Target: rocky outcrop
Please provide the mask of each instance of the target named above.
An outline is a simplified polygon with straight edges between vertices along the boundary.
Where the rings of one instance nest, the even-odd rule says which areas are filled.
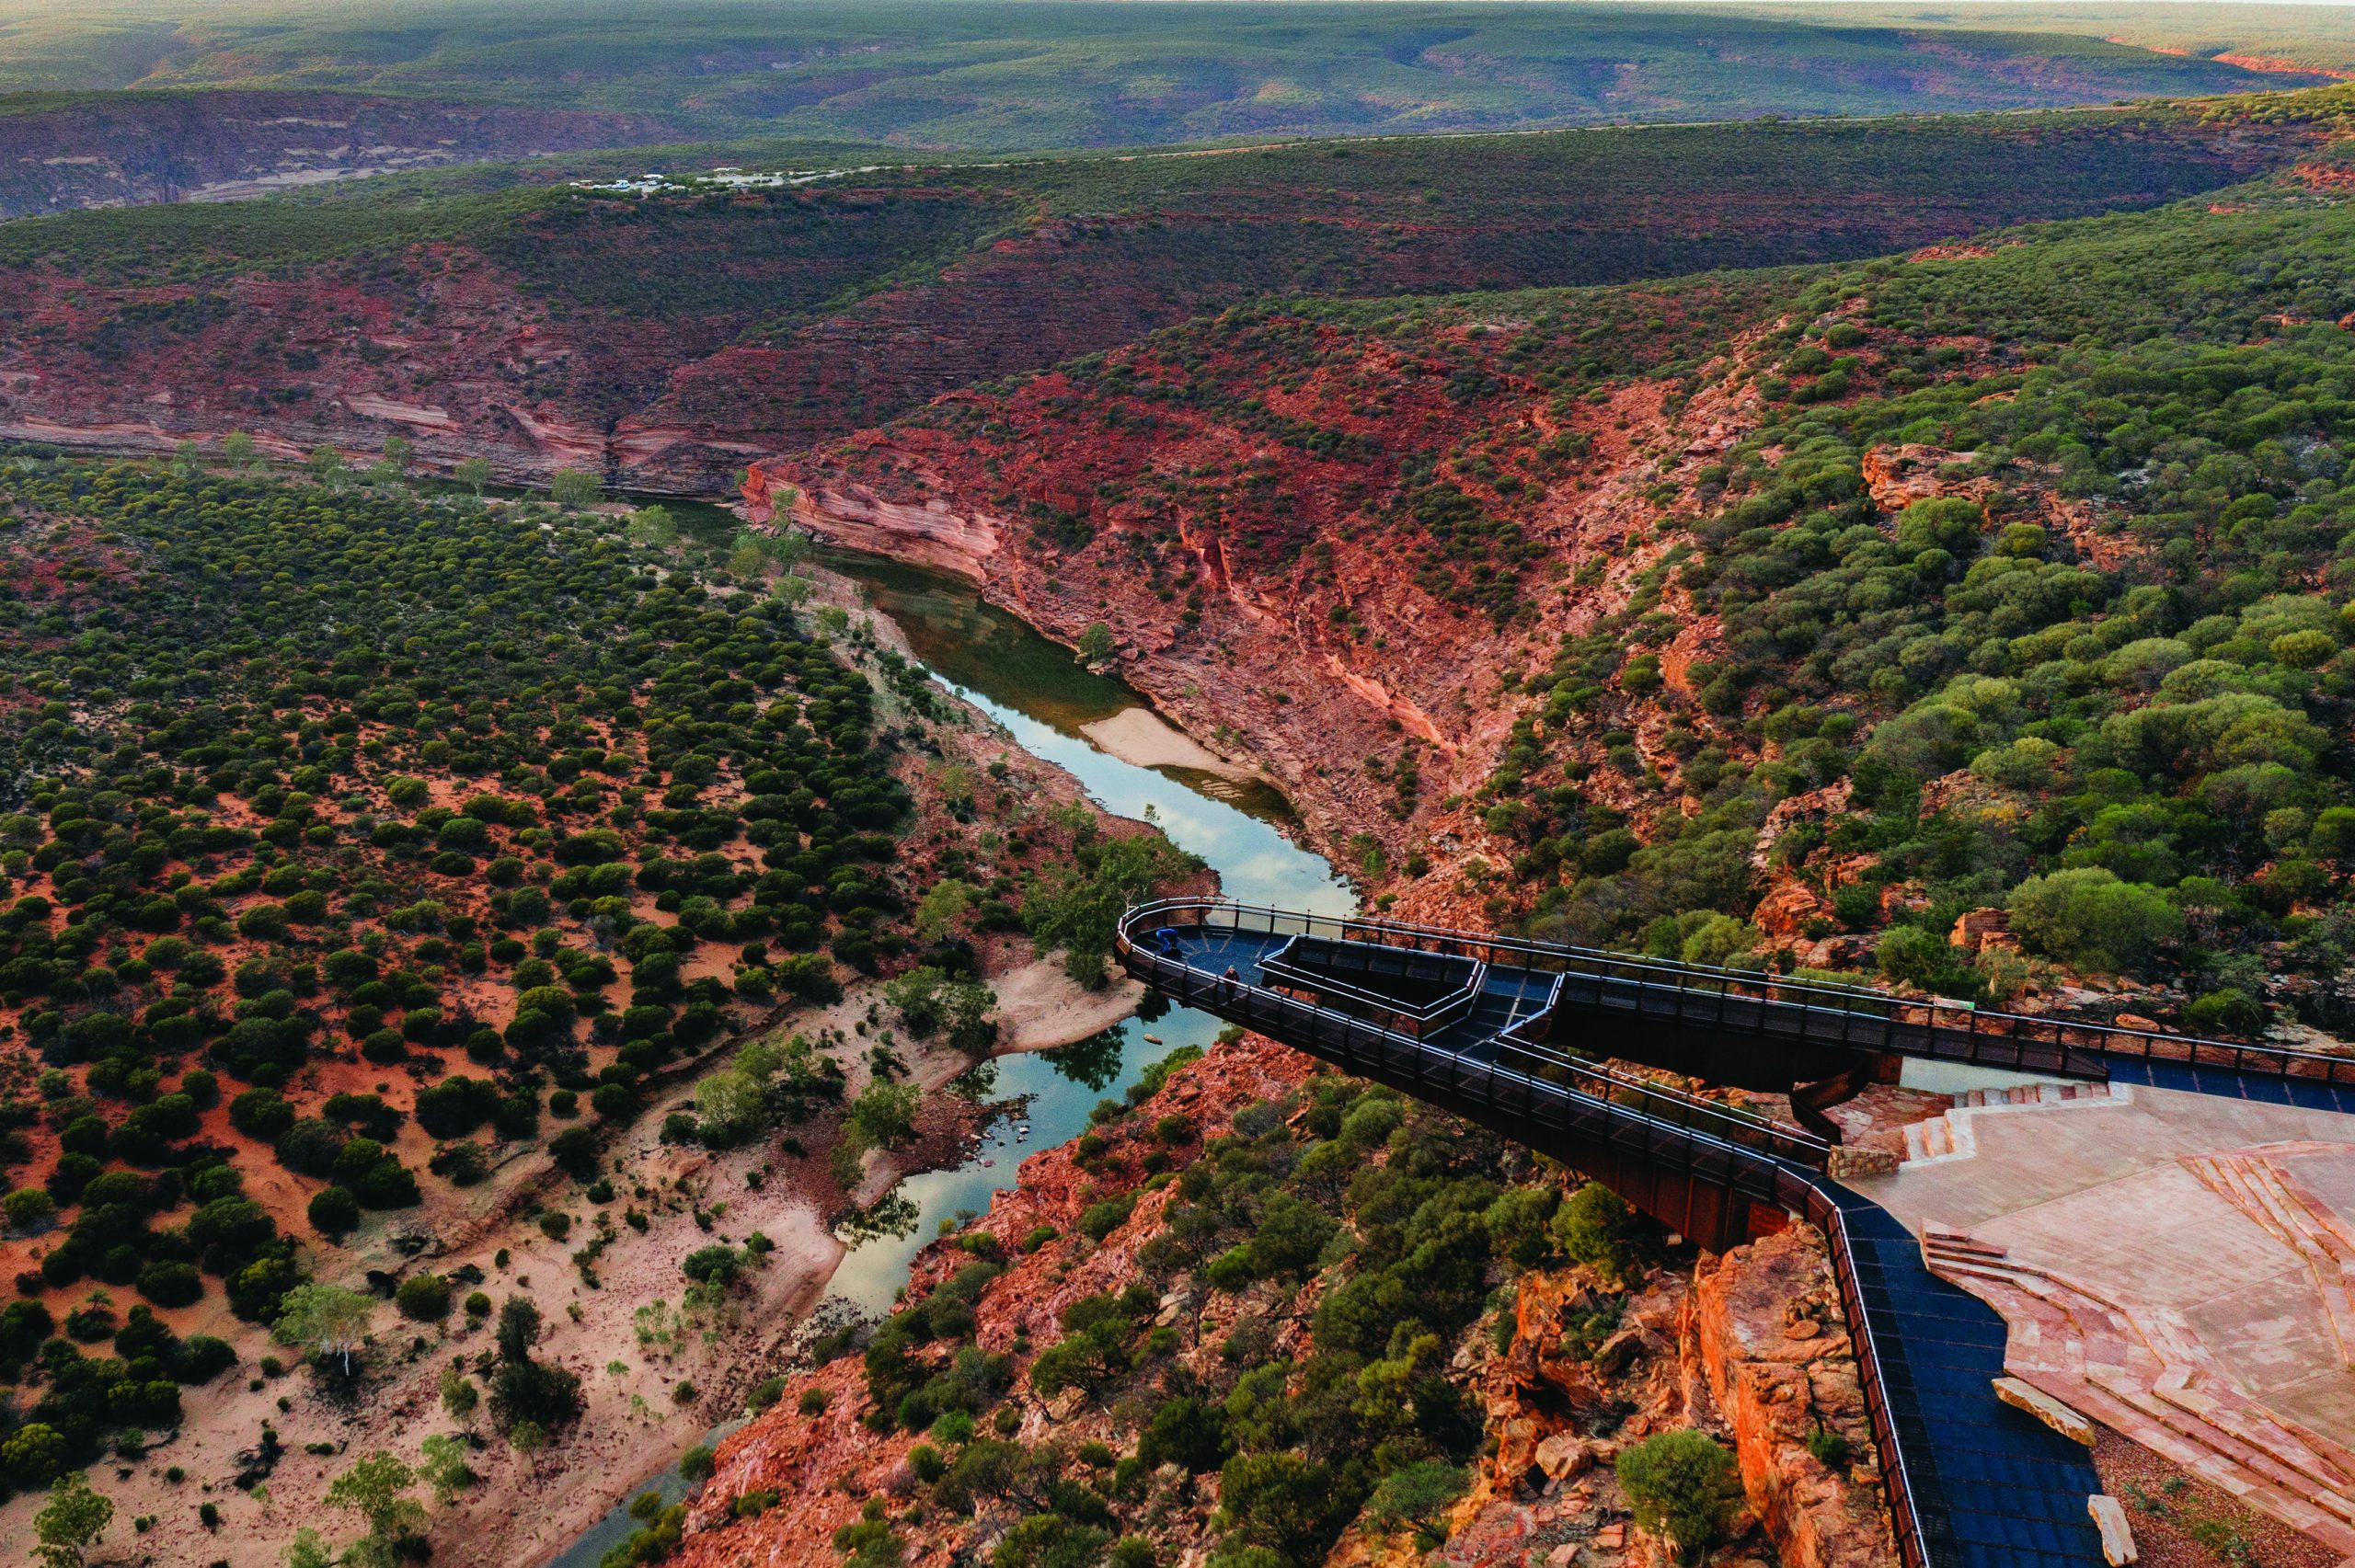
[[[977,581],[992,601],[1067,644],[1101,620],[1119,636],[1125,676],[1207,748],[1259,763],[1327,845],[1362,864],[1370,839],[1395,872],[1419,848],[1431,864],[1419,885],[1399,885],[1400,914],[1435,920],[1460,896],[1476,925],[1494,919],[1482,883],[1526,847],[1487,823],[1478,795],[1518,732],[1552,702],[1551,650],[1596,629],[1640,594],[1660,594],[1677,621],[1676,678],[1723,650],[1717,621],[1657,569],[1678,536],[1658,526],[1662,493],[1690,486],[1758,421],[1756,399],[1722,358],[1690,399],[1671,406],[1660,385],[1637,378],[1602,398],[1563,404],[1505,354],[1520,321],[1451,323],[1407,338],[1308,317],[1256,329],[1212,323],[996,392],[944,398],[920,416],[804,455],[758,463],[745,499],[757,516],[787,485],[799,493],[791,519],[822,540],[920,561]],[[1562,586],[1520,583],[1514,613],[1488,612],[1445,543],[1413,520],[1417,481],[1402,462],[1442,431],[1485,433],[1496,459],[1548,482],[1453,469],[1442,486],[1520,529]],[[1672,776],[1683,755],[1671,726],[1715,724],[1616,692],[1586,718],[1543,717],[1547,745],[1583,730],[1585,792],[1641,822],[1670,798],[1605,761],[1601,737],[1624,724],[1645,764]],[[1787,803],[1775,829],[1841,810],[1844,784]],[[1322,433],[1315,442],[1269,441],[1269,419]],[[1755,744],[1730,726],[1708,738],[1738,752]],[[1793,931],[1821,911],[1795,910]]]
[[[1008,521],[979,508],[959,508],[944,494],[933,494],[919,501],[893,500],[854,480],[800,489],[790,510],[790,521],[830,543],[918,564],[979,582],[986,582],[989,563],[1003,548]],[[774,483],[765,470],[756,468],[760,494],[765,498]],[[754,482],[748,478],[745,494],[752,500]]]
[[[1893,1539],[1870,1456],[1872,1445],[1857,1374],[1822,1236],[1809,1228],[1795,1227],[1702,1264],[1691,1297],[1683,1331],[1733,1440],[1748,1497],[1787,1568],[1883,1568],[1895,1561]],[[1849,1457],[1836,1469],[1809,1450],[1810,1434],[1827,1433]],[[1817,1448],[1836,1451],[1821,1436]]]
[[[1897,1562],[1850,1345],[1821,1234],[1798,1226],[1685,1269],[1660,1268],[1623,1292],[1581,1268],[1528,1275],[1519,1281],[1511,1338],[1480,1379],[1492,1448],[1475,1490],[1458,1510],[1444,1557],[1453,1565],[1666,1562],[1660,1544],[1633,1530],[1613,1466],[1624,1448],[1660,1431],[1697,1426],[1734,1449],[1752,1517],[1736,1528],[1719,1560],[1751,1562],[1768,1551],[1786,1568],[1889,1568]],[[1848,1449],[1831,1466],[1809,1450],[1810,1433],[1832,1433]]]
[[[789,1378],[778,1402],[719,1444],[716,1472],[689,1512],[688,1534],[671,1562],[684,1568],[840,1568],[833,1532],[857,1520],[868,1497],[904,1497],[915,1484],[908,1455],[923,1434],[877,1434],[860,1419],[871,1409],[860,1359],[854,1354]],[[1075,1142],[1026,1159],[1017,1185],[998,1193],[974,1230],[994,1236],[1010,1262],[975,1305],[974,1340],[984,1348],[1027,1359],[1059,1337],[1063,1310],[1079,1298],[1120,1289],[1138,1276],[1137,1250],[1156,1233],[1171,1192],[1166,1187],[1143,1194],[1126,1220],[1096,1243],[1079,1234],[1080,1215],[1102,1195]],[[1314,1059],[1257,1036],[1246,1036],[1178,1070],[1136,1113],[1141,1126],[1175,1116],[1207,1133],[1225,1127],[1245,1104],[1284,1095],[1319,1070]],[[1022,1441],[1133,1443],[1112,1412],[1082,1408],[1075,1391],[1043,1400],[1019,1379],[1011,1402]],[[958,1553],[981,1554],[1014,1519],[999,1503],[967,1519],[943,1509],[898,1520],[911,1562],[947,1565]],[[921,1253],[911,1271],[909,1294],[919,1298],[973,1258],[959,1244],[942,1241]],[[1219,1337],[1186,1300],[1168,1304],[1163,1321],[1191,1322],[1192,1354],[1214,1356]],[[1172,1503],[1187,1511],[1173,1528],[1205,1535],[1215,1486]],[[1268,1307],[1265,1299],[1227,1298],[1226,1317]],[[1023,1242],[1043,1228],[1056,1239],[1023,1252]]]

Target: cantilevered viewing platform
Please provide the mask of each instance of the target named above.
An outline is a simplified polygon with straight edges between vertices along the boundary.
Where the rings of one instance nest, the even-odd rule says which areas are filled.
[[[1983,1010],[1874,990],[1482,934],[1187,898],[1132,908],[1121,922],[1118,952],[1128,972],[1170,996],[1457,1114],[1558,1159],[1687,1238],[1718,1250],[1802,1219],[1824,1230],[1839,1280],[1901,1551],[1908,1568],[2088,1568],[2104,1561],[2087,1500],[2103,1490],[2085,1447],[1999,1399],[1997,1382],[2030,1385],[2343,1552],[2355,1552],[2355,1059]],[[1842,1181],[1843,1100],[1910,1075],[1946,1081],[1938,1115],[1909,1126],[1897,1170]],[[1789,1095],[1790,1124],[1667,1086],[1620,1062]],[[2135,1261],[2173,1213],[2199,1229],[2165,1280]],[[2132,1160],[2117,1152],[2120,1130],[2149,1146]],[[2180,1299],[2187,1276],[2219,1301]],[[2277,1366],[2285,1345],[2313,1365]]]

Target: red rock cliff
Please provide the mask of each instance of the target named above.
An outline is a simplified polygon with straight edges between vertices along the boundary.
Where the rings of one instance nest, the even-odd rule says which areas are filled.
[[[1796,1227],[1701,1264],[1686,1310],[1683,1336],[1706,1377],[1709,1391],[1733,1438],[1747,1495],[1787,1568],[1875,1568],[1896,1562],[1893,1537],[1870,1459],[1872,1448],[1855,1365],[1822,1236],[1811,1228]],[[1819,1428],[1836,1436],[1851,1456],[1842,1468],[1830,1468],[1809,1450],[1809,1436]]]

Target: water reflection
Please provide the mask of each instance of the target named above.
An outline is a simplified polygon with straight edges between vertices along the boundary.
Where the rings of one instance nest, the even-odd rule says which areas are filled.
[[[1097,803],[1122,816],[1153,818],[1173,842],[1202,857],[1218,874],[1229,897],[1339,914],[1355,909],[1354,896],[1326,862],[1285,837],[1277,825],[1292,819],[1280,795],[1255,780],[1240,785],[1195,770],[1146,768],[1109,756],[1081,734],[1081,727],[1143,704],[1124,682],[1086,670],[1064,649],[985,601],[971,585],[947,575],[851,552],[827,551],[821,563],[860,583],[876,607],[901,626],[913,650],[943,683],[1005,726],[1022,748],[1071,772]],[[1055,1147],[1084,1132],[1097,1100],[1122,1094],[1148,1065],[1182,1046],[1211,1046],[1223,1024],[1206,1013],[1176,1007],[1127,1022],[1063,1050],[998,1059],[997,1097],[1029,1096],[1027,1115],[997,1123],[964,1167],[913,1176],[900,1187],[923,1214],[913,1236],[870,1239],[856,1246],[834,1276],[832,1293],[870,1310],[888,1310],[915,1252],[936,1234],[940,1219],[986,1209],[991,1194],[1016,1183],[1020,1160],[1037,1150]],[[1204,792],[1211,784],[1238,797],[1229,801]]]
[[[1205,859],[1234,898],[1333,913],[1353,911],[1355,897],[1324,860],[1292,842],[1277,827],[1295,819],[1280,794],[1260,780],[1233,780],[1185,767],[1145,768],[1110,757],[1081,734],[1081,727],[1145,704],[1132,687],[1078,665],[1069,651],[986,602],[963,580],[875,556],[827,550],[821,563],[859,582],[938,680],[1004,726],[1021,748],[1072,773],[1097,803],[1121,816],[1153,818],[1174,842]],[[829,1295],[872,1312],[889,1311],[916,1253],[938,1233],[941,1219],[986,1211],[992,1194],[1015,1185],[1023,1158],[1079,1136],[1098,1099],[1122,1095],[1148,1066],[1184,1046],[1212,1046],[1223,1024],[1205,1013],[1149,1003],[1146,1011],[1096,1036],[1053,1051],[1001,1058],[972,1070],[956,1087],[982,1098],[1028,1101],[1021,1114],[994,1120],[964,1166],[907,1178],[874,1208],[839,1229],[850,1249],[833,1278]],[[554,1560],[547,1568],[593,1568],[605,1550],[628,1539],[636,1527],[625,1501]],[[687,532],[708,544],[728,538],[733,514],[666,501]],[[642,1487],[674,1501],[684,1490],[673,1468]],[[742,1424],[740,1418],[716,1429],[709,1441]]]

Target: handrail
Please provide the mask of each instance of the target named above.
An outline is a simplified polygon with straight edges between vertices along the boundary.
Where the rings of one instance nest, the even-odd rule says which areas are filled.
[[[1262,922],[1272,935],[1279,921],[1299,922],[1302,932],[1329,929],[1344,940],[1465,950],[1526,956],[1524,967],[1577,973],[1645,990],[1691,990],[1771,1006],[1798,1020],[1801,1036],[1821,1013],[1839,1019],[1838,1044],[2005,1066],[2027,1065],[2023,1050],[2052,1051],[2035,1065],[2071,1076],[2107,1077],[2106,1055],[2355,1086],[2355,1058],[1977,1008],[1942,999],[1907,999],[1867,988],[1645,957],[1603,950],[1356,917],[1325,916],[1200,896],[1166,898],[1131,908],[1116,930],[1116,944],[1126,948],[1134,928],[1173,913],[1223,914],[1239,930]],[[1853,1026],[1859,1018],[1878,1021],[1880,1039],[1852,1038]],[[1957,1052],[1940,1049],[1940,1036],[1959,1040]],[[1920,1041],[1908,1040],[1900,1030],[1920,1030]]]
[[[1416,1005],[1306,968],[1288,957],[1300,939],[1296,935],[1281,948],[1258,959],[1259,969],[1305,989],[1338,994],[1358,1003],[1395,1014],[1426,1026],[1447,1016],[1468,1013],[1476,1003],[1489,967],[1484,960],[1468,960],[1473,965],[1465,983],[1426,1003]]]
[[[1767,1152],[1576,1086],[1533,1078],[1495,1061],[1478,1064],[1491,1078],[1501,1071],[1520,1082],[1525,1095],[1539,1082],[1603,1120],[1633,1124],[1643,1157],[1696,1173],[1713,1166],[1717,1182],[1730,1192],[1747,1192],[1804,1215],[1823,1232],[1859,1370],[1859,1384],[1875,1442],[1902,1568],[1948,1568],[1932,1558],[1888,1391],[1887,1378],[1863,1297],[1844,1214],[1811,1170],[1787,1155]],[[1249,1027],[1255,1001],[1271,1004],[1280,1022],[1287,1003],[1310,1014],[1313,1038],[1315,1006],[1246,981],[1219,977],[1136,945],[1125,918],[1116,934],[1116,946],[1129,972],[1184,1001],[1215,995]],[[1599,1063],[1574,1063],[1573,1070],[1614,1089],[1634,1090],[1642,1099],[1729,1120],[1720,1106],[1615,1072]],[[1455,1053],[1346,1013],[1335,1013],[1345,1037],[1354,1033],[1414,1053],[1455,1058]],[[1828,1145],[1808,1134],[1772,1129],[1779,1144],[1828,1155]],[[1344,1057],[1356,1054],[1343,1043]]]
[[[1890,1401],[1878,1343],[1862,1295],[1861,1280],[1843,1210],[1815,1181],[1797,1177],[1803,1191],[1802,1212],[1823,1232],[1859,1372],[1859,1385],[1879,1457],[1884,1495],[1890,1507],[1892,1533],[1905,1568],[1936,1568],[1913,1490],[1912,1471]]]
[[[1679,1115],[1655,1118],[1715,1145],[1756,1152],[1762,1141],[1775,1160],[1818,1169],[1828,1161],[1831,1144],[1809,1132],[1738,1113],[1722,1104],[1614,1070],[1602,1062],[1514,1040],[1513,1047],[1547,1066],[1602,1086],[1598,1093],[1524,1070],[1500,1059],[1479,1061],[1476,1066],[1522,1085],[1539,1085],[1593,1100],[1616,1111],[1631,1110],[1621,1095],[1672,1108]],[[1120,949],[1132,973],[1182,1001],[1213,996],[1228,1006],[1256,998],[1309,1007],[1315,1005],[1240,979],[1217,978],[1174,959],[1131,945]],[[1456,1060],[1467,1060],[1461,1050],[1451,1050],[1373,1022],[1340,1013],[1350,1025],[1398,1050],[1437,1053]],[[1184,978],[1174,982],[1165,968]]]

